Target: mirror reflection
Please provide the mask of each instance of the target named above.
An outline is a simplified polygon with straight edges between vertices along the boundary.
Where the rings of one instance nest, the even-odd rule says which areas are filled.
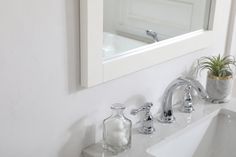
[[[208,24],[211,0],[104,0],[104,11],[103,49],[103,53],[104,59],[108,59],[114,57],[119,56],[125,53],[130,53],[134,50],[141,47],[146,45],[160,42],[164,40],[194,31],[204,29],[206,29]]]

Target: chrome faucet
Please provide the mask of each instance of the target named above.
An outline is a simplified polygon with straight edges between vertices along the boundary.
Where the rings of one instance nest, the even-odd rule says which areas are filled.
[[[153,125],[153,117],[150,111],[152,106],[154,105],[151,103],[145,103],[144,105],[137,109],[133,109],[131,112],[132,115],[135,115],[140,112],[143,111],[145,112],[145,114],[144,118],[141,123],[143,123],[140,125],[143,125],[139,128],[139,132],[143,134],[152,134],[155,130],[154,126]]]
[[[192,104],[192,98],[190,92],[190,91],[192,87],[202,99],[207,100],[209,99],[208,95],[203,87],[200,82],[194,79],[186,77],[180,77],[178,78],[172,82],[170,84],[166,89],[163,96],[162,105],[162,111],[160,116],[158,119],[160,122],[165,123],[171,123],[176,120],[173,114],[172,99],[173,93],[175,90],[177,88],[181,86],[185,86],[185,95],[184,106],[182,110],[189,113],[189,112],[193,111]]]
[[[159,40],[157,36],[157,33],[154,31],[150,30],[146,30],[146,34],[151,37],[153,37],[151,38],[155,41],[153,42],[158,42]]]

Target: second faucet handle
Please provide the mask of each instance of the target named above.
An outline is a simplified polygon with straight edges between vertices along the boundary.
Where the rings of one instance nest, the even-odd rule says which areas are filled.
[[[142,111],[146,112],[145,113],[144,119],[140,122],[143,123],[140,125],[143,125],[139,128],[139,132],[143,134],[152,134],[155,130],[154,126],[153,125],[153,117],[150,111],[152,106],[154,105],[151,103],[145,103],[144,105],[137,109],[133,109],[131,112],[132,115],[135,115],[140,112]]]
[[[194,111],[193,104],[192,91],[192,87],[191,85],[187,85],[185,88],[184,93],[184,97],[183,104],[181,108],[181,111],[185,113],[190,113]]]

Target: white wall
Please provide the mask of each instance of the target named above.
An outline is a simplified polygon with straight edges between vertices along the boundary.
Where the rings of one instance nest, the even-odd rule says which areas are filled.
[[[229,42],[226,48],[226,51],[227,53],[236,55],[236,28],[235,30],[236,26],[236,1],[233,1],[231,7],[231,14],[230,19],[231,21],[228,27],[228,42]]]
[[[109,107],[112,103],[121,102],[126,104],[129,108],[145,101],[151,101],[155,103],[155,109],[159,107],[159,102],[163,91],[170,81],[182,74],[186,71],[195,59],[201,56],[215,53],[224,52],[227,18],[222,18],[222,23],[225,24],[222,28],[222,34],[219,39],[218,43],[206,50],[199,51],[188,55],[127,76],[90,89],[83,89],[78,86],[79,74],[79,65],[78,28],[79,6],[77,0],[1,0],[0,3],[0,157],[78,157],[82,148],[101,139],[101,126],[102,120],[110,113]],[[228,9],[222,11],[222,17],[227,17]]]

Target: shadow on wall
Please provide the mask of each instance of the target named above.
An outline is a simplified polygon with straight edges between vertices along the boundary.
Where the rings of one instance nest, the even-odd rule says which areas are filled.
[[[88,125],[88,122],[86,117],[84,117],[82,118],[71,126],[68,131],[69,135],[69,137],[67,141],[64,145],[59,152],[58,157],[80,157],[81,155],[82,149],[86,147],[92,143],[95,143],[95,140],[96,126],[91,124],[92,125]]]
[[[131,122],[137,123],[135,122],[139,122],[137,120],[143,119],[145,113],[143,112],[141,112],[135,116],[131,116],[130,117],[130,113],[132,109],[137,109],[139,108],[147,102],[146,98],[142,95],[136,95],[132,96],[124,102],[126,109],[126,115],[129,115],[129,117],[127,117],[133,121]]]
[[[82,89],[82,87],[80,87],[80,62],[79,64],[80,58],[80,27],[79,29],[80,24],[79,13],[80,9],[80,5],[79,0],[66,0],[65,3],[66,3],[65,14],[66,22],[67,50],[67,63],[68,69],[67,67],[68,79],[68,87],[69,93],[73,93],[77,91]]]
[[[58,154],[58,157],[82,157],[82,150],[88,146],[94,143],[96,143],[96,135],[99,134],[97,129],[102,130],[102,122],[101,124],[97,124],[91,121],[91,116],[84,116],[79,120],[72,125],[67,131],[68,136],[67,140],[63,146],[61,148]],[[129,115],[131,109],[137,108],[144,104],[146,102],[146,98],[144,96],[140,95],[135,95],[131,97],[126,101],[125,100],[125,104],[127,108],[127,113],[126,115],[130,116],[129,118],[134,118],[132,119],[136,122],[141,119],[137,117],[139,116],[131,116]]]

